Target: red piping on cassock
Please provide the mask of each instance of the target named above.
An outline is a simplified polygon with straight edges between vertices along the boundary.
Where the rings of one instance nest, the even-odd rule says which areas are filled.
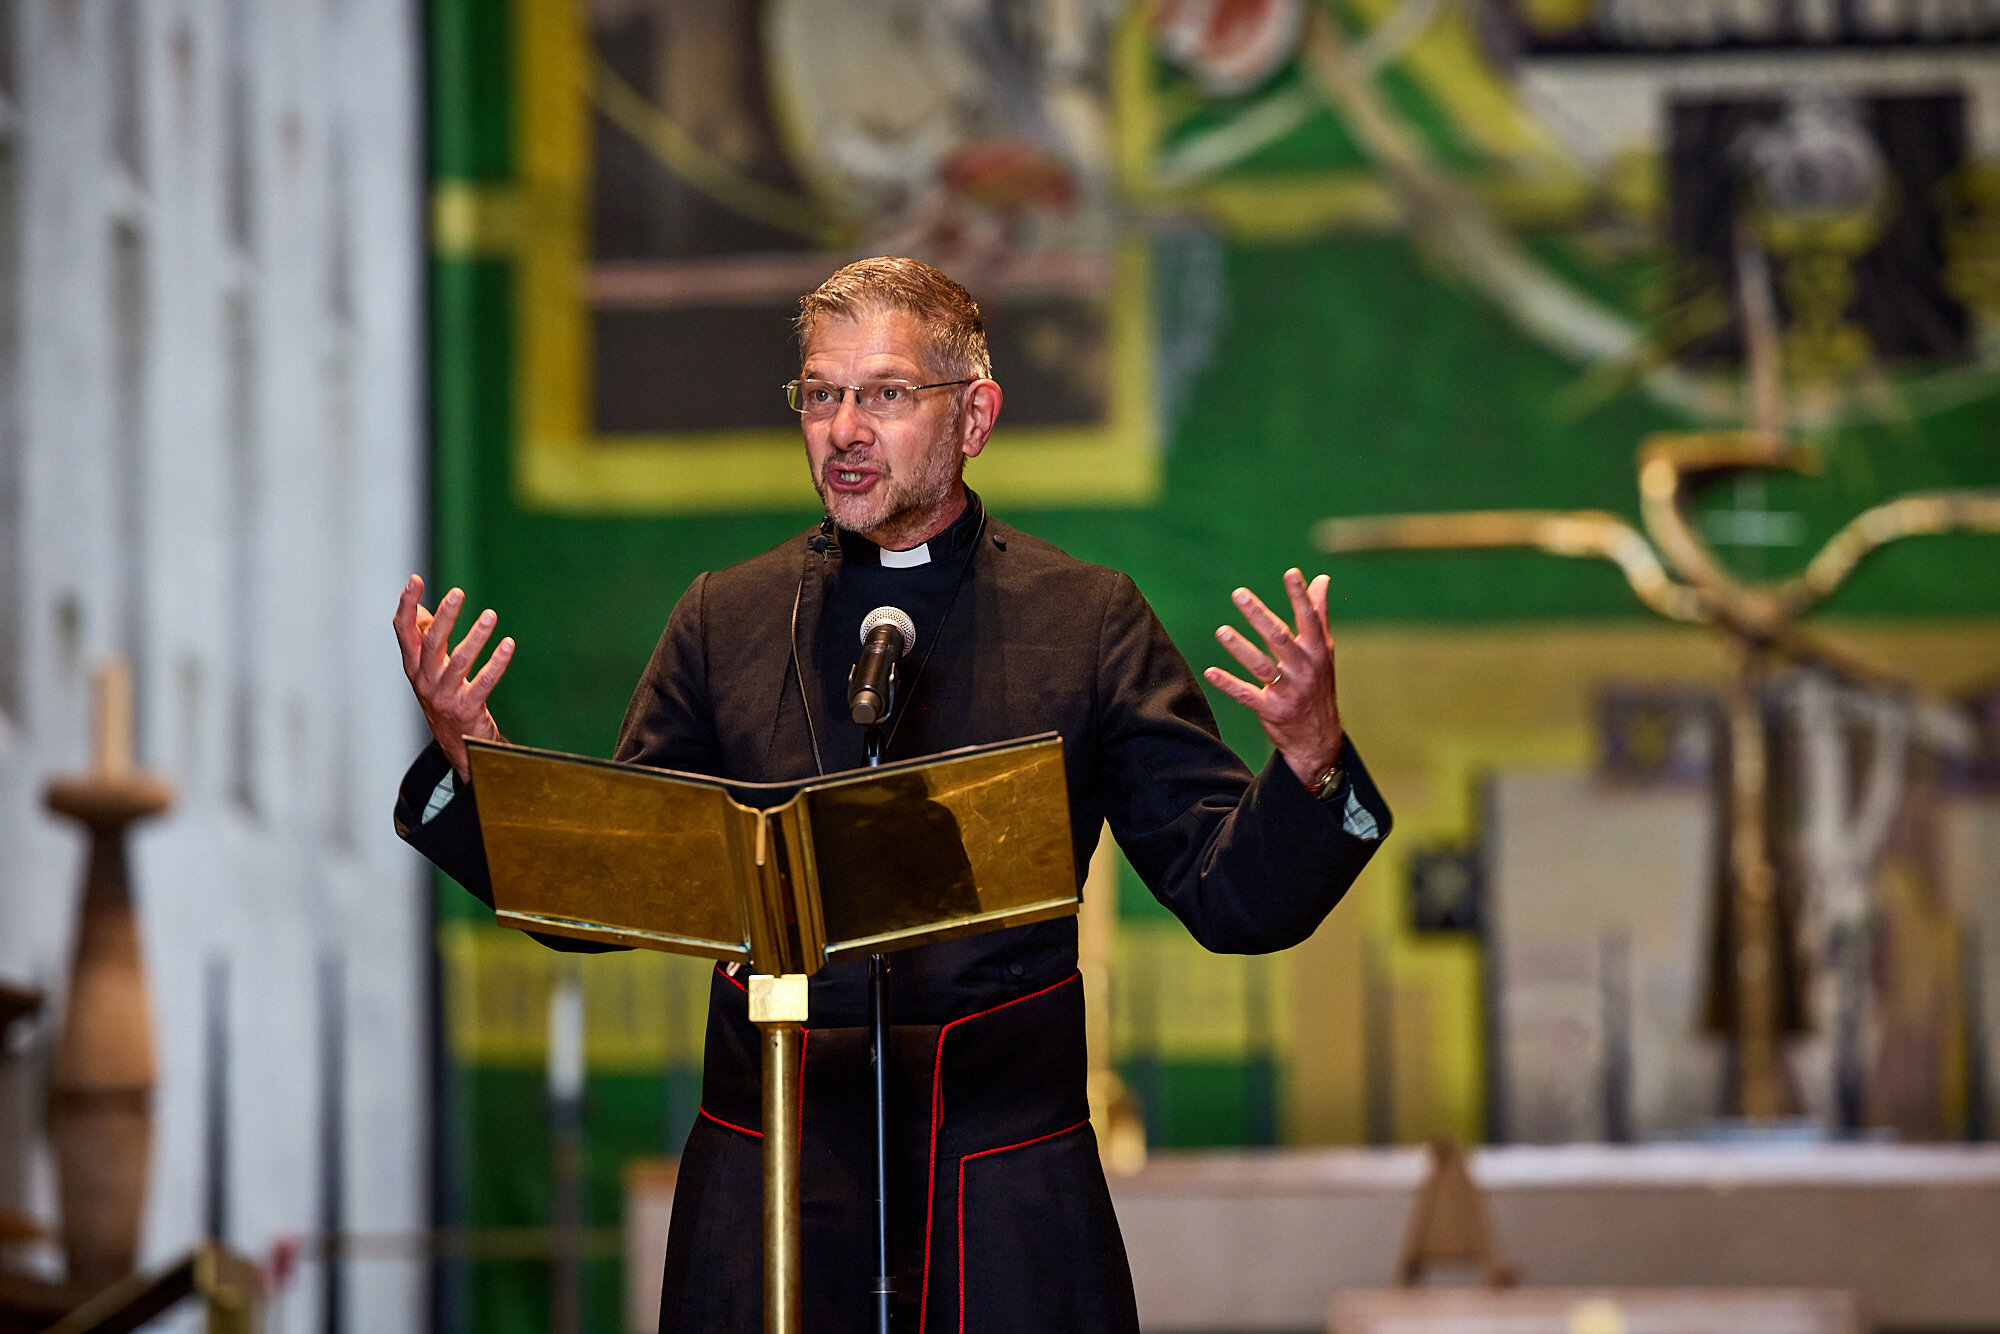
[[[960,1157],[958,1165],[957,1228],[958,1256],[958,1332],[963,1334],[966,1314],[965,1291],[965,1244],[963,1226],[963,1189],[965,1164],[975,1158],[1003,1153],[1071,1133],[1089,1124],[1087,1119],[1068,1127],[1010,1145],[980,1151]]]
[[[924,1258],[920,1289],[918,1334],[925,1334],[928,1310],[928,1290],[934,1222],[938,1138],[941,1132],[942,1116],[942,1065],[945,1040],[952,1028],[1053,991],[1080,979],[1080,973],[1074,972],[1060,981],[1035,991],[949,1022],[940,1029],[936,1046],[931,1113],[931,1132],[925,1222]]]

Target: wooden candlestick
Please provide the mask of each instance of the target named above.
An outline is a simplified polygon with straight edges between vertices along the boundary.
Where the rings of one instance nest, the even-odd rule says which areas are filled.
[[[175,793],[165,778],[136,769],[133,759],[131,676],[127,664],[115,658],[101,668],[96,684],[94,767],[88,774],[55,780],[44,790],[47,806],[86,825],[90,848],[64,1018],[51,1073],[48,1118],[60,1186],[61,1234],[72,1284],[98,1289],[132,1273],[142,1221],[151,1142],[151,1096],[156,1076],[153,1022],[130,883],[125,836],[129,823],[170,809]]]

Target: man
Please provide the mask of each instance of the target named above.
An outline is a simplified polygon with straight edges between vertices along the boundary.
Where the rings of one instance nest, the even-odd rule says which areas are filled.
[[[887,603],[905,610],[918,629],[885,751],[892,760],[1053,730],[1063,736],[1076,865],[1081,876],[1106,820],[1136,870],[1207,948],[1264,952],[1303,941],[1338,900],[1389,829],[1389,815],[1344,735],[1336,698],[1325,579],[1286,573],[1292,626],[1243,588],[1234,600],[1263,643],[1224,627],[1217,636],[1252,679],[1210,668],[1206,679],[1259,717],[1277,751],[1255,778],[1223,744],[1193,676],[1128,577],[1077,560],[990,517],[962,481],[963,464],[984,450],[1001,410],[977,307],[955,282],[913,259],[869,259],[846,267],[800,303],[801,378],[787,387],[827,522],[763,555],[697,579],[676,607],[624,717],[618,760],[751,781],[789,781],[861,766],[864,731],[847,718],[845,686],[866,612]],[[1137,1331],[1131,1281],[1088,1122],[1075,920],[1061,919],[897,953],[890,979],[894,1105],[893,1231],[899,1327],[905,1330]],[[682,1158],[666,1265],[661,1329],[754,1332],[761,1324],[759,1060],[742,977],[718,967],[712,983],[701,1112]],[[802,1158],[806,1324],[818,1332],[867,1328],[873,1267],[865,963],[833,963],[812,978],[805,1062]],[[486,701],[515,649],[506,638],[472,675],[496,622],[484,611],[455,650],[448,643],[463,598],[454,589],[431,617],[413,576],[394,616],[406,668],[436,739],[406,777],[397,811],[399,832],[474,892],[490,900],[464,740],[500,738]]]

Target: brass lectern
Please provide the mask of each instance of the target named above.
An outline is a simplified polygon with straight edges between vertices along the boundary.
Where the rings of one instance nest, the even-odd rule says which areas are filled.
[[[1079,908],[1061,740],[1052,733],[792,783],[740,783],[510,746],[468,743],[498,920],[508,927],[749,964],[750,1017],[763,1034],[765,1328],[771,1334],[800,1331],[798,1138],[800,1033],[807,1019],[807,978],[830,960],[877,953],[1059,917]]]

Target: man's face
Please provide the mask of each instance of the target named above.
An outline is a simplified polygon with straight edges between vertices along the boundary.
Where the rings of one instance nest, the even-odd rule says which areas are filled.
[[[920,390],[911,412],[883,421],[860,409],[848,393],[832,417],[801,419],[812,477],[829,516],[840,526],[891,546],[907,536],[910,545],[929,536],[933,523],[955,507],[963,459],[950,387]],[[958,377],[936,372],[922,360],[927,343],[921,321],[906,312],[890,310],[850,319],[823,319],[811,332],[801,376],[846,386],[893,378],[918,385]]]

